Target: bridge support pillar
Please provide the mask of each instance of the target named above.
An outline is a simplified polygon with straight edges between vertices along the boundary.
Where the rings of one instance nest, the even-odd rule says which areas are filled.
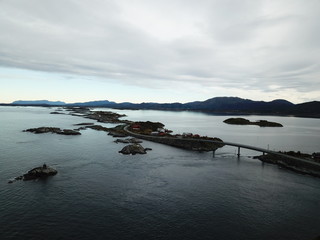
[[[213,159],[215,156],[215,150],[213,150]]]
[[[238,147],[238,151],[237,156],[240,157],[240,147]]]

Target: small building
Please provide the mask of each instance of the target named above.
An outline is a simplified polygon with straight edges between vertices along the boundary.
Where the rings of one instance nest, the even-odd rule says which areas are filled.
[[[137,130],[137,131],[141,129],[141,126],[138,124],[134,124],[131,126],[132,130]]]
[[[182,133],[183,137],[192,137],[194,135],[191,133],[183,133],[183,135]]]

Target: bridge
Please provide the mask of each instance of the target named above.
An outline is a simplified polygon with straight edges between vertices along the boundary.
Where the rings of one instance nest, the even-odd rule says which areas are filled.
[[[247,149],[259,152],[261,152],[264,156],[266,153],[278,156],[285,159],[292,160],[299,163],[304,164],[315,166],[316,168],[320,169],[320,163],[315,162],[310,160],[300,158],[292,156],[278,152],[267,149],[262,148],[249,145],[223,141],[223,142],[213,140],[201,139],[186,138],[182,138],[181,141],[192,141],[199,142],[199,141],[226,145],[231,146],[237,147],[238,151],[237,156],[240,157],[240,154],[241,148]],[[132,132],[128,129],[129,125],[128,125],[124,127],[124,131],[126,131],[129,135],[146,140],[159,142],[155,140],[162,139],[166,139],[170,140],[173,139],[169,137],[159,136],[144,135]],[[213,153],[214,155],[215,151],[214,149]]]

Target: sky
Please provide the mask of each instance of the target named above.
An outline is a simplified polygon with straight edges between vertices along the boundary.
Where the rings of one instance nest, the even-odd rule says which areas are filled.
[[[16,100],[39,100],[64,101],[69,103],[99,100],[108,100],[118,102],[182,102],[201,101],[218,96],[235,96],[247,99],[269,101],[276,99],[286,99],[294,103],[320,101],[320,0],[186,0],[54,0],[0,0],[0,103],[9,103]]]

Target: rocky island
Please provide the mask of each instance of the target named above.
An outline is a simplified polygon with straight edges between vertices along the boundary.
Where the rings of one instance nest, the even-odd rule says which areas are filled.
[[[23,131],[26,132],[31,132],[37,134],[49,133],[53,133],[63,135],[80,135],[82,134],[78,131],[73,130],[69,129],[62,129],[54,127],[40,127],[36,128],[31,128]]]
[[[8,184],[9,183],[13,183],[14,181],[21,180],[25,181],[30,180],[32,180],[40,178],[46,178],[50,176],[53,176],[57,174],[57,170],[53,169],[54,168],[49,167],[45,164],[42,165],[44,166],[37,167],[32,169],[25,174],[21,175],[23,176],[16,177],[12,180],[9,180]]]
[[[274,122],[270,122],[266,120],[259,120],[255,122],[251,122],[250,120],[242,118],[230,118],[225,120],[224,119],[224,123],[235,125],[256,125],[262,127],[283,127],[283,125],[279,123]]]
[[[126,146],[120,151],[118,152],[126,155],[133,154],[131,155],[140,154],[146,154],[148,150],[152,150],[148,148],[143,148],[140,144],[136,143],[132,144]]]

